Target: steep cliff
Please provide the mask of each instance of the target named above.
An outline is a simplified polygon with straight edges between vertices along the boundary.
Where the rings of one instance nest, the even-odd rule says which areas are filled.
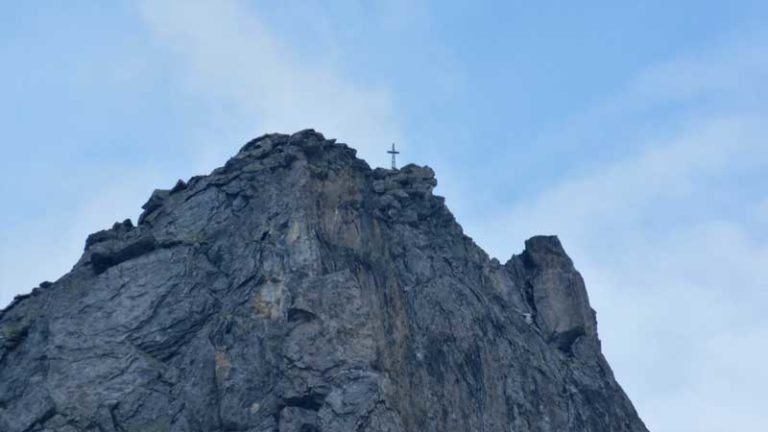
[[[440,197],[431,194],[436,182],[432,169],[410,165],[399,170],[371,169],[350,148],[309,130],[290,135],[270,134],[249,142],[223,168],[152,194],[136,227],[129,220],[88,237],[83,255],[69,274],[16,299],[0,316],[0,431],[305,431],[647,431],[603,358],[584,283],[556,237],[534,237],[526,242],[524,251],[503,264],[491,259],[464,234]]]

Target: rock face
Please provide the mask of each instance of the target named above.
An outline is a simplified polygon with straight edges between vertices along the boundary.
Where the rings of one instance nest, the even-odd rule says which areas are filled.
[[[152,194],[136,227],[129,220],[88,237],[84,254],[70,273],[19,298],[0,314],[0,431],[11,432],[310,431],[647,431],[603,358],[584,283],[556,237],[534,237],[526,242],[524,251],[503,264],[490,258],[467,237],[439,197],[431,194],[436,182],[432,169],[410,165],[398,170],[371,169],[349,148],[308,129],[293,135],[267,135],[250,142],[222,168]]]

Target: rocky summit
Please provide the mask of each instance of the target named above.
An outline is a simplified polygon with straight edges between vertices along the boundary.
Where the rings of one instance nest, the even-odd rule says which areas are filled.
[[[71,271],[54,283],[44,283],[0,312],[0,432],[324,431],[465,431],[469,432],[586,431],[647,431],[601,353],[594,312],[590,307],[584,282],[556,237],[540,236],[526,240],[524,250],[503,264],[489,257],[464,233],[440,197],[432,194],[437,181],[431,168],[409,165],[398,170],[372,169],[348,147],[309,129],[292,135],[269,134],[249,142],[221,168],[152,194],[135,226],[128,220],[87,237],[84,253]]]

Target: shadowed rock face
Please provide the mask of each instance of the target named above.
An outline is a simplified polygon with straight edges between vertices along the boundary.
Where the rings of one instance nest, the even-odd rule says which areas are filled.
[[[152,195],[136,227],[128,221],[88,237],[84,254],[72,270],[53,284],[45,283],[0,312],[0,432],[51,431],[391,431],[646,431],[602,355],[583,280],[555,237],[536,237],[527,241],[523,252],[502,265],[489,257],[466,236],[440,198],[431,194],[436,182],[432,169],[410,165],[398,170],[371,169],[351,150],[310,130],[291,135],[267,135],[250,142],[222,168]]]

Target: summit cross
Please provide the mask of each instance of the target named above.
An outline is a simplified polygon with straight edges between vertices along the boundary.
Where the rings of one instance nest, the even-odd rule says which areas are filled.
[[[391,150],[387,151],[387,153],[392,155],[392,160],[391,165],[393,170],[397,170],[396,163],[396,155],[400,153],[400,152],[395,149],[395,145],[393,142]]]

